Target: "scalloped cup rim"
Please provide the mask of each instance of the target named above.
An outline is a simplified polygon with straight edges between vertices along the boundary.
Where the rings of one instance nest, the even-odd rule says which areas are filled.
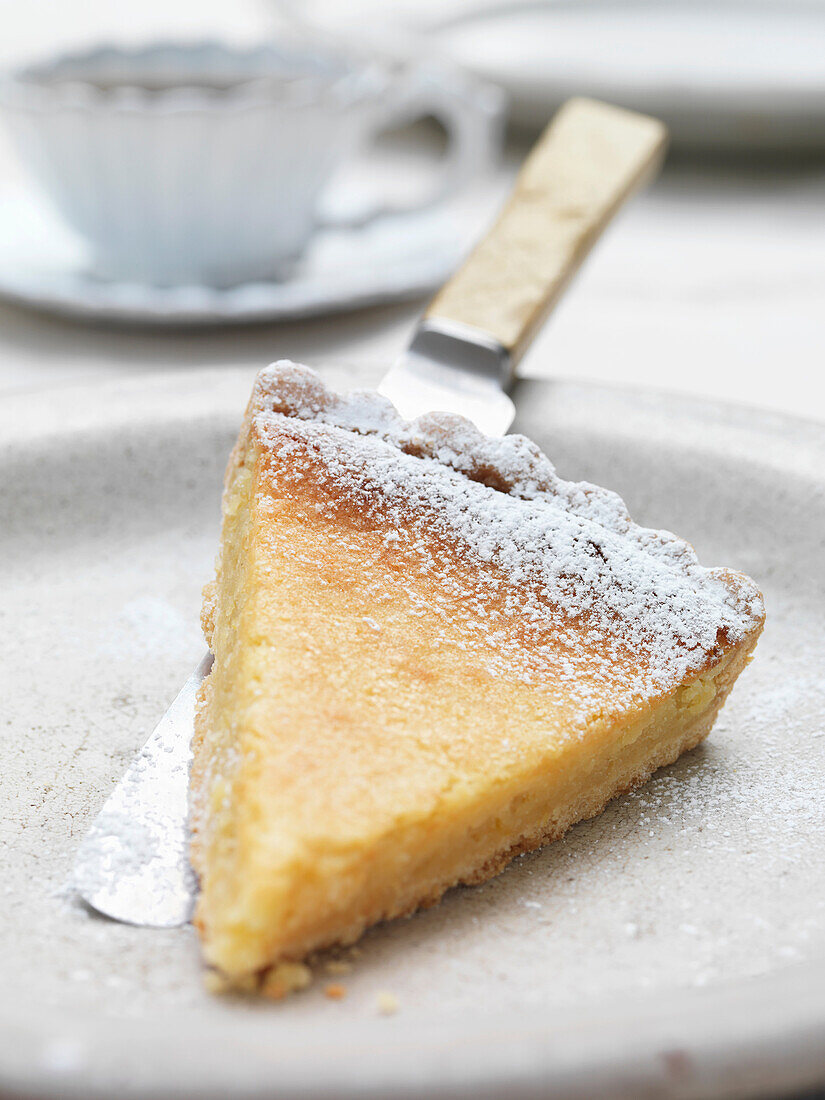
[[[381,67],[374,60],[357,66],[353,54],[302,45],[280,47],[273,43],[236,45],[213,39],[188,40],[158,39],[140,46],[129,47],[104,42],[88,49],[68,51],[7,70],[0,78],[0,106],[21,109],[106,111],[112,113],[148,112],[159,114],[192,111],[234,111],[277,104],[297,109],[318,106],[345,108],[379,95],[385,82]],[[204,76],[203,69],[187,82],[184,67],[179,84],[163,87],[150,87],[152,61],[177,53],[189,66],[195,58],[218,54],[238,64],[229,83],[211,87],[197,81],[196,76]],[[118,58],[147,65],[142,76],[106,88],[97,83],[94,67]],[[308,72],[287,76],[267,73],[253,66],[265,57],[332,63],[328,72]],[[73,66],[87,68],[83,76],[70,73]],[[246,74],[238,70],[245,65],[250,68]]]

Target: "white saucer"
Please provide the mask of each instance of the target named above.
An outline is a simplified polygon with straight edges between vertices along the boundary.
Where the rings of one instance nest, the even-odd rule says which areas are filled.
[[[463,217],[450,203],[418,212],[379,218],[359,229],[321,229],[290,276],[279,282],[255,282],[224,289],[196,286],[163,287],[106,281],[95,276],[84,245],[23,186],[0,193],[0,297],[50,312],[103,321],[179,326],[237,323],[309,316],[418,296],[438,286],[455,267],[478,228],[462,204]]]

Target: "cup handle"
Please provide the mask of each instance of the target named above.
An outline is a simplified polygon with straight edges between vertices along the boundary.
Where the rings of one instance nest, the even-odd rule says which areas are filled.
[[[403,71],[389,91],[389,102],[369,124],[364,145],[368,147],[381,132],[431,116],[442,124],[447,134],[447,148],[436,185],[420,199],[403,203],[389,203],[363,193],[346,195],[323,205],[317,221],[324,227],[353,227],[366,224],[379,216],[409,213],[427,208],[446,199],[460,191],[472,181],[485,175],[495,163],[501,144],[505,103],[503,94],[497,87],[468,80],[459,74],[432,66],[415,66]]]

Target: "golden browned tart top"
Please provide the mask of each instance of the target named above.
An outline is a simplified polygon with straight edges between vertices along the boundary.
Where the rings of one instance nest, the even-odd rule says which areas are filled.
[[[464,418],[435,412],[406,423],[388,400],[372,391],[336,395],[308,368],[282,360],[259,373],[231,469],[243,462],[246,449],[254,439],[266,464],[265,480],[281,495],[310,496],[345,539],[347,529],[370,527],[385,530],[383,544],[411,570],[433,578],[429,606],[422,600],[420,614],[440,623],[445,637],[454,641],[457,627],[468,649],[477,641],[491,675],[562,689],[584,725],[608,696],[619,711],[645,696],[668,694],[690,675],[716,663],[727,650],[761,627],[765,614],[760,593],[748,576],[725,569],[702,568],[691,546],[673,534],[637,526],[616,494],[589,483],[563,481],[536,445],[523,436],[486,437]],[[392,591],[375,590],[376,604],[392,600]],[[268,489],[257,503],[266,509]]]

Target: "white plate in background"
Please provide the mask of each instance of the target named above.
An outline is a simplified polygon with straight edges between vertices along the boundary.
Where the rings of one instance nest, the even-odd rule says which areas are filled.
[[[384,0],[352,0],[344,6],[331,0],[311,0],[309,8],[317,22],[346,36],[363,32],[362,27],[391,25],[395,34],[407,29],[420,50],[435,51],[509,91],[513,121],[534,128],[542,126],[565,97],[588,94],[660,116],[670,125],[674,145],[693,148],[773,150],[825,148],[825,2],[821,0],[543,0],[403,0],[388,6]]]

